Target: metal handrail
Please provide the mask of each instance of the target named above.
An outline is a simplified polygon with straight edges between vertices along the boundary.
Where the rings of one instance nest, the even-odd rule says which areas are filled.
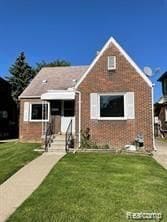
[[[48,149],[51,145],[53,138],[54,132],[54,128],[55,120],[53,117],[50,123],[48,123],[47,131],[46,129],[45,136],[45,151],[48,152]]]
[[[69,148],[72,138],[72,118],[67,128],[65,135],[65,149],[67,153],[69,150]]]

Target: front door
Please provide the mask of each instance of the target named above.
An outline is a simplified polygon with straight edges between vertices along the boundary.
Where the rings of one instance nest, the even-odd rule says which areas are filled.
[[[52,100],[50,104],[51,113],[51,117],[55,124],[55,134],[62,133],[64,134],[66,131],[71,120],[72,118],[72,130],[74,133],[75,129],[75,115],[74,117],[75,109],[75,101],[73,100]]]
[[[54,122],[54,133],[56,134],[61,133],[61,119],[62,105],[61,100],[55,100],[51,101],[51,117]]]

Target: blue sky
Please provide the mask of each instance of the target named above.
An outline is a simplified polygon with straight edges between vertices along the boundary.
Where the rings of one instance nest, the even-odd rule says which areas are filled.
[[[59,58],[69,60],[73,65],[90,64],[97,51],[102,47],[105,42],[110,36],[114,36],[117,40],[137,63],[140,67],[149,66],[154,70],[160,66],[161,72],[157,73],[151,78],[155,85],[155,101],[159,98],[161,94],[160,84],[156,81],[160,75],[167,70],[167,0],[69,0],[11,0],[0,0],[0,31],[1,35],[0,40],[0,76],[7,75],[9,66],[13,63],[20,52],[24,51],[27,57],[28,62],[32,65],[42,60],[48,61]]]

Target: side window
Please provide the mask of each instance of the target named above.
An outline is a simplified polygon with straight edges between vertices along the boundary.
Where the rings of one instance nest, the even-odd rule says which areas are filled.
[[[31,121],[36,121],[49,120],[49,117],[48,104],[31,104],[30,120]]]

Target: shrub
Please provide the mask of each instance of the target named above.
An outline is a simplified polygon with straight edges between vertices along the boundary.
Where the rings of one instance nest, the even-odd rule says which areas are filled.
[[[108,144],[100,145],[102,146],[98,145],[90,139],[90,133],[89,135],[90,129],[88,128],[87,127],[85,131],[81,131],[81,144],[80,148],[83,149],[108,149],[110,148]]]

